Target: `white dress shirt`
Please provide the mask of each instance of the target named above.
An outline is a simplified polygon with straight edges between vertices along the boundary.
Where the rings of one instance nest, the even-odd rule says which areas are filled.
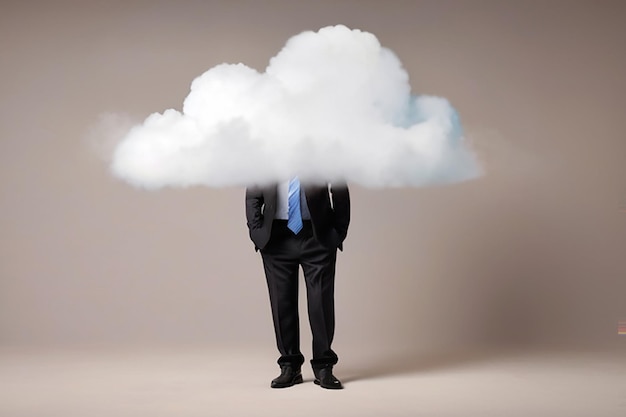
[[[277,219],[288,220],[288,200],[289,180],[287,180],[278,184],[277,191],[277,205],[276,209],[275,218]],[[303,188],[301,183],[300,190],[300,204],[302,219],[305,220],[310,220],[310,215]]]

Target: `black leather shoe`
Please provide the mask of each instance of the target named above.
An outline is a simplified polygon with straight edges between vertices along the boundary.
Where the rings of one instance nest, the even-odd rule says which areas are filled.
[[[314,383],[321,386],[322,388],[331,389],[342,389],[343,387],[340,381],[333,375],[332,371],[332,367],[326,367],[314,371],[315,377]]]
[[[302,383],[303,381],[300,368],[296,369],[289,365],[282,365],[281,368],[281,374],[271,382],[271,388],[284,388],[292,386],[296,384]]]

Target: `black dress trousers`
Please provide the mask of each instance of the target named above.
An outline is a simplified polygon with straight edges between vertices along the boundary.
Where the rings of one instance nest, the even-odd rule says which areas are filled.
[[[271,238],[266,246],[260,250],[262,256],[268,288],[277,345],[281,355],[278,361],[280,365],[288,364],[298,368],[303,364],[304,358],[300,350],[300,339],[298,305],[298,293],[299,267],[302,267],[306,284],[308,313],[313,342],[313,357],[310,363],[314,369],[336,364],[338,359],[331,348],[335,325],[334,298],[334,283],[337,248],[331,248],[324,246],[314,238],[310,222],[305,221],[303,229],[296,235],[287,227],[287,220],[273,220]]]

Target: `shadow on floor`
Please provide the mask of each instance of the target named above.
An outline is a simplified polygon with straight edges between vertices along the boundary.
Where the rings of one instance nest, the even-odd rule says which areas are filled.
[[[374,358],[362,361],[358,364],[353,362],[337,369],[337,376],[344,382],[349,382],[393,376],[425,373],[463,367],[467,365],[485,362],[506,356],[502,351],[475,351],[471,352],[450,352],[446,353],[438,352],[427,353],[421,352],[410,353]]]

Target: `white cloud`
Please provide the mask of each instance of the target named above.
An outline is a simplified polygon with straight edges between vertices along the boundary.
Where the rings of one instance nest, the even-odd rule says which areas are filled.
[[[407,73],[394,53],[380,45],[374,34],[335,25],[292,37],[262,73],[241,64],[223,64],[212,68],[194,80],[181,112],[171,109],[150,115],[141,125],[134,126],[115,149],[111,168],[114,174],[134,185],[150,188],[202,185],[217,187],[275,182],[297,175],[304,181],[324,182],[341,180],[372,187],[413,186],[465,180],[476,176],[479,170],[472,153],[466,147],[457,113],[445,98],[411,94]]]

